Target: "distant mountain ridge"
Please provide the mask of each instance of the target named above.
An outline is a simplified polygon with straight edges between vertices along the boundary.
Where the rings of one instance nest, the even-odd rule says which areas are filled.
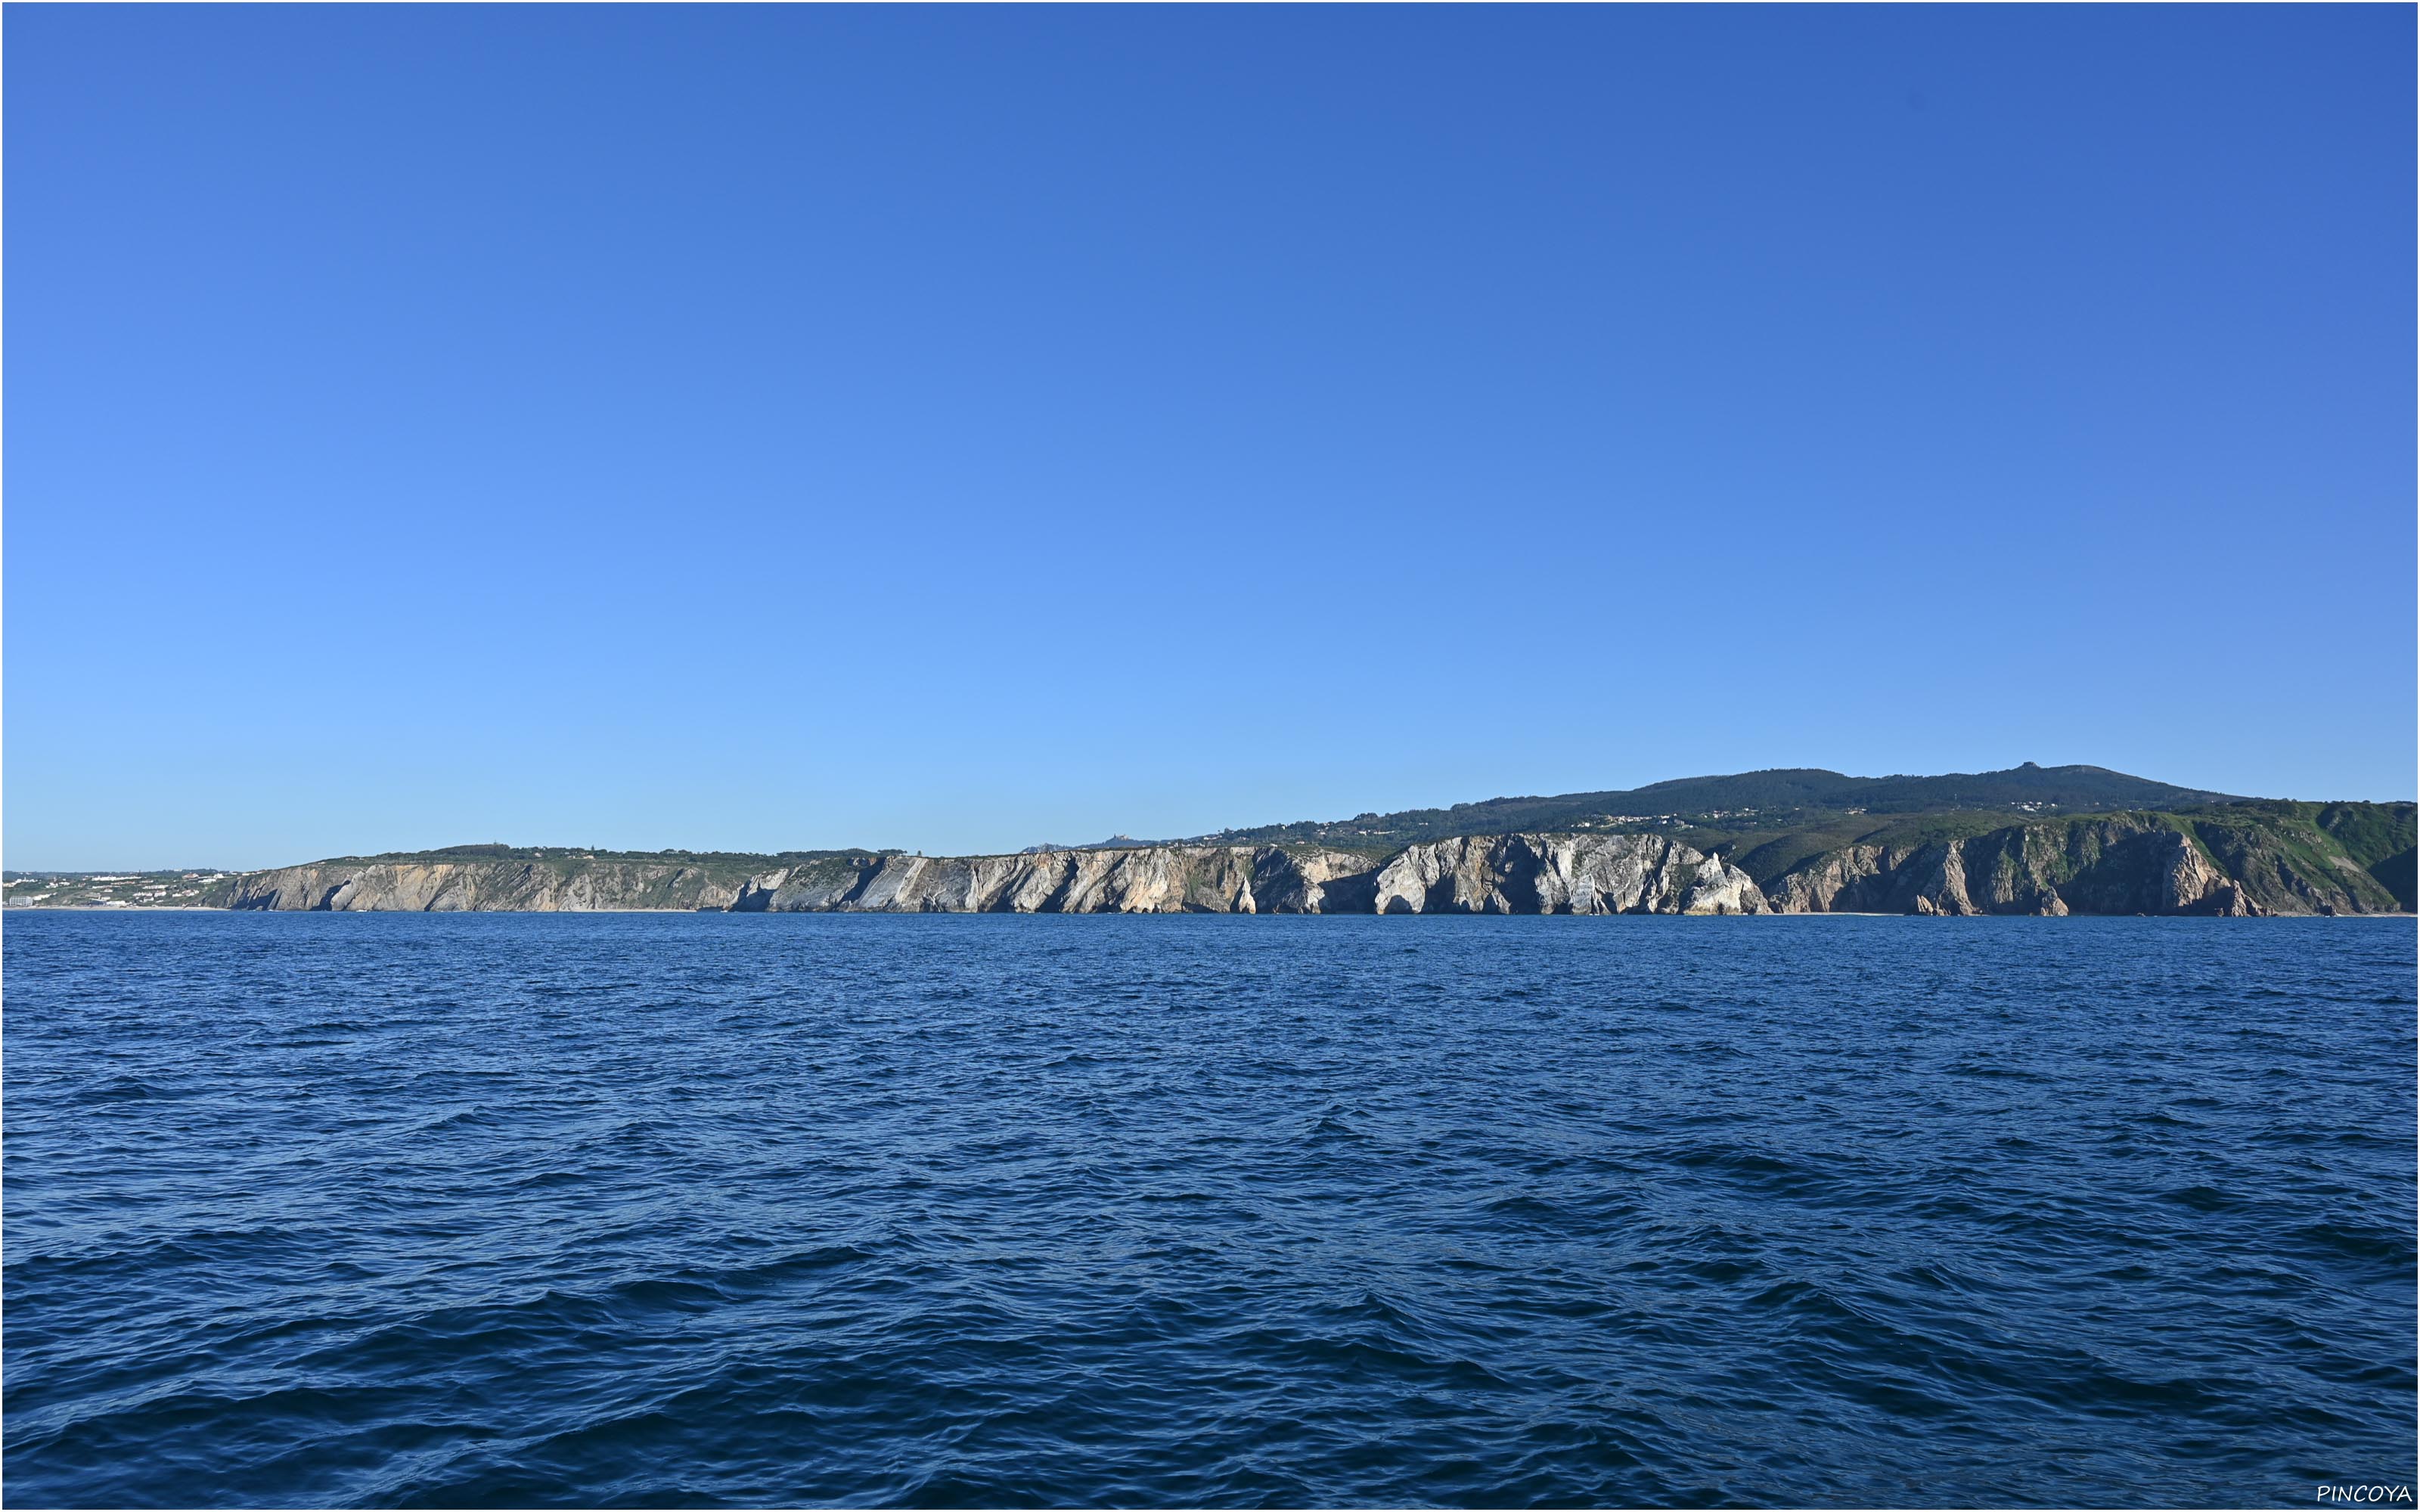
[[[1811,814],[1885,814],[2006,810],[2029,813],[2150,810],[2248,801],[2237,795],[2177,786],[2090,765],[2043,767],[2029,762],[2003,771],[1930,776],[1856,777],[1823,769],[1788,768],[1672,779],[1626,790],[1490,799],[1446,808],[1363,814],[1345,821],[1302,822],[1219,831],[1200,840],[1229,842],[1296,841],[1409,843],[1450,836],[1560,829],[1581,824],[1729,820],[1751,816],[1776,825]]]

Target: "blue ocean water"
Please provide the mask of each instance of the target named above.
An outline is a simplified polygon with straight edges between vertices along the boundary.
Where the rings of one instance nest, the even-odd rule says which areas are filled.
[[[9,914],[5,926],[5,1479],[11,1504],[2311,1504],[2316,1484],[2414,1480],[2414,932],[2410,920]]]

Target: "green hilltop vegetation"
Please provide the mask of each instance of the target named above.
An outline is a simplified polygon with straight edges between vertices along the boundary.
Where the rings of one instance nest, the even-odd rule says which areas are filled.
[[[0,873],[0,898],[9,907],[99,908],[220,907],[232,893],[236,874],[221,869],[199,868],[151,872],[87,872],[8,871]]]
[[[2226,795],[2183,788],[2092,766],[2040,767],[2029,763],[1999,773],[1860,778],[1820,769],[1784,769],[1670,780],[1630,790],[1497,799],[1328,822],[1311,821],[1222,831],[1204,840],[1223,843],[1303,842],[1394,847],[1460,835],[1583,830],[1699,827],[1743,833],[1796,829],[1866,816],[1970,813],[1993,815],[1999,823],[2051,814],[2165,810],[2189,805],[2242,801]]]

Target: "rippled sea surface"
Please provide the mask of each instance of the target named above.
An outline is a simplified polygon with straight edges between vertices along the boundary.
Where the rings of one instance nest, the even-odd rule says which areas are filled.
[[[2409,920],[166,915],[10,914],[6,922],[5,1475],[12,1504],[2298,1504],[2319,1484],[2414,1480],[2414,929]]]

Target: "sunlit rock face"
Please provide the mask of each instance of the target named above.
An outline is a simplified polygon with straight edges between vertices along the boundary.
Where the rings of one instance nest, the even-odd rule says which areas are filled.
[[[1385,865],[1377,876],[1373,906],[1380,913],[1450,912],[1500,914],[1749,914],[1768,912],[1767,899],[1745,872],[1663,836],[1621,834],[1587,836],[1516,834],[1460,838],[1411,846]]]

